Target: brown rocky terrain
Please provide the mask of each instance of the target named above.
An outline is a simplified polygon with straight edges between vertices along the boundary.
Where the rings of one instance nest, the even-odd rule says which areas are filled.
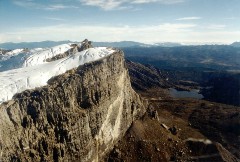
[[[64,74],[51,79],[48,85],[43,87],[32,90],[27,90],[19,94],[16,94],[13,99],[0,105],[0,160],[3,161],[94,161],[99,161],[108,151],[112,149],[115,143],[122,137],[133,122],[144,114],[145,110],[144,104],[138,95],[132,90],[127,70],[125,66],[123,52],[119,51],[98,61],[86,64],[75,69],[69,71]]]
[[[180,90],[191,90],[191,89],[199,87],[199,84],[195,82],[187,80],[178,80],[178,78],[173,74],[165,70],[161,70],[149,64],[145,65],[127,60],[126,59],[126,64],[129,70],[129,75],[130,73],[131,79],[132,87],[137,91],[145,92],[154,87],[161,88],[161,89],[174,88]]]
[[[106,159],[109,161],[185,161],[223,161],[227,162],[232,161],[239,161],[240,154],[239,150],[240,146],[239,135],[240,122],[239,107],[237,107],[200,100],[188,99],[173,99],[159,100],[155,93],[149,101],[150,107],[144,117],[134,122],[122,140],[116,145],[114,149]],[[147,98],[150,96],[144,96]]]
[[[105,161],[158,161],[162,162],[167,161],[205,161],[209,162],[216,161],[234,162],[239,161],[240,155],[240,142],[239,138],[240,134],[240,107],[233,106],[196,99],[179,99],[173,98],[169,95],[168,86],[176,83],[170,83],[163,78],[167,76],[161,77],[156,69],[132,62],[127,62],[133,87],[136,89],[141,96],[149,101],[149,106],[146,114],[140,119],[134,122],[122,140],[121,139],[111,152],[106,158]],[[138,88],[145,84],[149,84],[147,89]],[[192,85],[187,84],[188,87]],[[134,86],[139,84],[140,86]]]

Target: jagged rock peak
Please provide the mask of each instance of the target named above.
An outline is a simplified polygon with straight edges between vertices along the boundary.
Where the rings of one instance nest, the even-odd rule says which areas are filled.
[[[91,48],[93,47],[91,43],[93,42],[89,41],[87,40],[89,39],[85,39],[82,43],[80,49],[80,51],[82,51],[86,49]]]
[[[93,42],[89,41],[87,40],[89,39],[86,39],[81,42],[82,43],[76,44],[72,44],[71,46],[73,47],[70,52],[74,54],[78,52],[80,52],[89,48],[92,48],[93,47],[91,43]]]

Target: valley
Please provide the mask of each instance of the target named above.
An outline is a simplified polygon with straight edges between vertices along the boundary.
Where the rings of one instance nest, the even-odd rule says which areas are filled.
[[[158,69],[148,65],[147,66],[129,61],[127,61],[132,85],[135,89],[143,98],[148,100],[149,104],[146,114],[140,119],[134,122],[123,138],[115,146],[112,152],[106,157],[105,161],[159,161],[163,162],[174,161],[201,161],[225,161],[238,162],[240,157],[240,151],[239,153],[240,143],[239,139],[240,131],[240,107],[232,106],[215,102],[210,102],[205,100],[195,99],[195,97],[183,95],[180,97],[173,97],[171,94],[171,87],[180,87],[176,83],[172,83],[165,79],[166,75],[162,75],[162,77],[155,71],[160,69]],[[181,88],[191,90],[191,88],[181,85]],[[144,89],[142,88],[145,84],[150,87]],[[204,141],[209,141],[209,143],[204,143]],[[188,91],[179,91],[183,93]]]
[[[174,88],[178,90],[185,90],[198,89],[205,100],[233,105],[240,106],[240,73],[238,72],[240,69],[240,48],[231,46],[215,45],[204,45],[202,46],[191,46],[169,47],[133,47],[123,48],[127,59],[131,61],[145,65],[144,70],[154,71],[155,80],[156,85],[164,82],[164,87]],[[204,61],[205,59],[211,60],[213,61]],[[156,81],[157,80],[161,81],[158,84]],[[141,66],[137,67],[141,69]],[[160,77],[162,79],[156,79]],[[151,82],[150,85],[154,82]]]

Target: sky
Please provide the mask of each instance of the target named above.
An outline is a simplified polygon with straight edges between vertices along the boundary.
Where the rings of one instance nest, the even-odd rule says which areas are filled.
[[[106,42],[121,41],[134,41],[146,43],[171,42],[176,42],[188,44],[207,44],[211,43],[228,44],[236,41],[240,41],[240,0],[0,0],[0,43],[7,42],[27,42],[51,40],[56,41],[64,40],[81,41],[86,38],[93,41],[102,41]]]

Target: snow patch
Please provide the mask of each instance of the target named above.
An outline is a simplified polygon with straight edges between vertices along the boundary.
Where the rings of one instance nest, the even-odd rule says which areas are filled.
[[[33,54],[26,59],[23,65],[23,67],[26,67],[33,66],[46,63],[45,59],[51,58],[59,54],[62,54],[72,48],[70,44],[65,44],[57,46],[51,48],[47,48],[43,49],[39,48],[32,50],[31,52],[35,53]]]
[[[22,92],[25,90],[43,86],[46,85],[48,80],[53,77],[64,73],[68,70],[72,69],[89,62],[95,61],[102,58],[107,56],[115,52],[113,49],[105,47],[90,48],[81,52],[74,54],[62,59],[51,62],[43,62],[43,60],[47,58],[67,50],[70,46],[65,44],[64,46],[53,48],[49,50],[39,52],[32,57],[30,57],[28,64],[22,68],[10,70],[8,71],[0,72],[0,104],[8,100],[11,100],[14,94]]]

